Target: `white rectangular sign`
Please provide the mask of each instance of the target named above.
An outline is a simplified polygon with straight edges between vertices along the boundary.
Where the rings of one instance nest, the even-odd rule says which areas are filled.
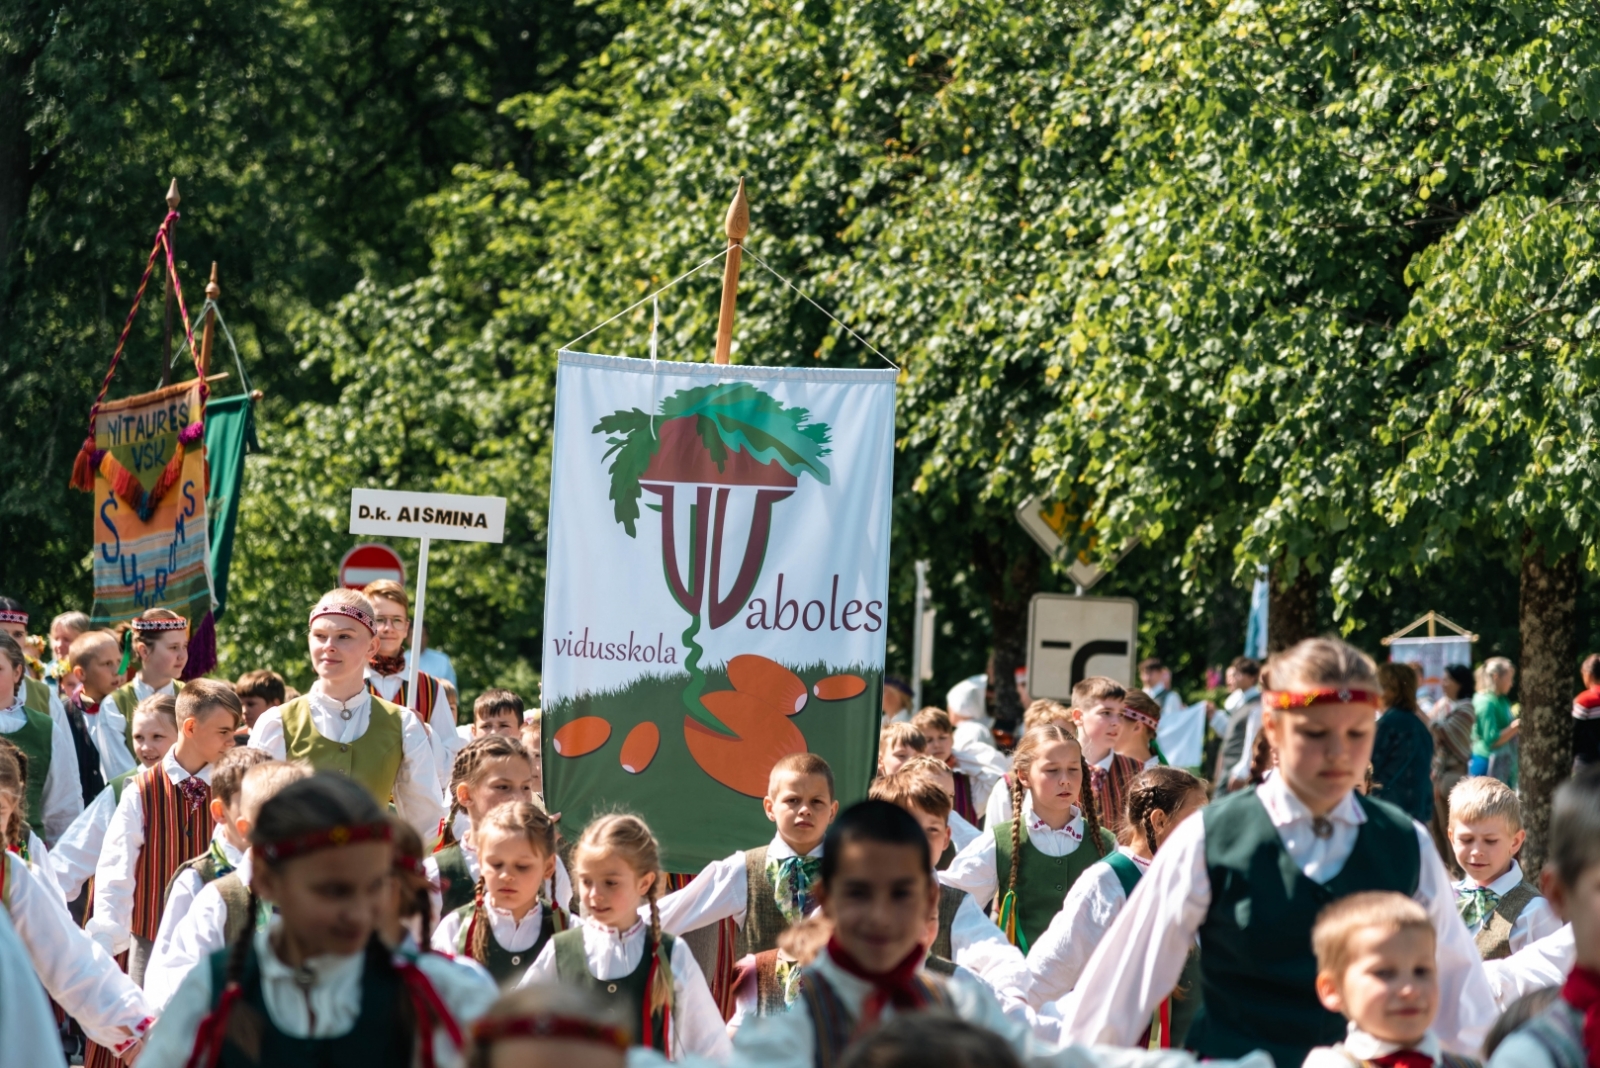
[[[498,543],[503,542],[506,502],[504,497],[361,489],[352,489],[349,531],[354,534]]]
[[[1028,664],[1030,697],[1070,700],[1072,687],[1083,678],[1098,675],[1109,676],[1125,686],[1134,684],[1137,643],[1138,603],[1132,599],[1082,597],[1064,594],[1036,594],[1030,602]]]

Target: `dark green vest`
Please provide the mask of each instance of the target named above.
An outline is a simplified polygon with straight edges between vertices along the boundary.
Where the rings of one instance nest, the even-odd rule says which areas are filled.
[[[553,910],[542,906],[540,931],[535,943],[527,949],[516,951],[503,948],[495,936],[492,924],[488,924],[486,958],[481,962],[496,980],[502,990],[508,990],[515,986],[555,933]],[[454,911],[462,923],[457,937],[455,951],[458,956],[471,956],[471,947],[467,943],[472,924],[475,902]]]
[[[126,785],[135,775],[144,770],[144,765],[136,763],[135,767],[114,777],[108,784],[108,788],[113,790],[114,802],[120,803],[120,798]]]
[[[1066,893],[1081,874],[1101,859],[1101,852],[1087,839],[1070,854],[1058,858],[1047,855],[1034,846],[1027,834],[1020,835],[1022,852],[1017,874],[1016,901],[1018,945],[1025,953],[1046,930],[1054,917],[1062,908]],[[996,849],[997,900],[1003,898],[1009,881],[1012,859],[1012,821],[1007,821],[992,828]],[[1116,850],[1116,840],[1109,830],[1101,827],[1101,838],[1105,854]]]
[[[315,770],[337,770],[365,786],[380,804],[387,804],[392,798],[394,784],[403,761],[403,709],[374,696],[370,698],[369,723],[364,733],[353,742],[340,743],[323,736],[315,727],[311,717],[309,701],[303,697],[292,700],[281,706],[280,713],[287,760],[307,762]]]
[[[951,928],[955,917],[962,903],[968,895],[965,891],[941,884],[938,911],[938,930],[934,941],[928,950],[931,957],[953,960],[953,953],[951,941]]]
[[[0,736],[15,745],[24,755],[27,761],[25,794],[28,821],[36,834],[44,837],[43,800],[44,786],[51,766],[53,723],[48,711],[40,712],[29,706],[26,697],[22,711],[26,721],[17,731],[9,733],[0,732]]]
[[[441,887],[442,913],[448,914],[475,902],[475,882],[471,876],[460,844],[453,844],[437,851],[433,856],[439,872]]]
[[[242,1027],[237,1020],[229,1026],[219,1062],[220,1068],[339,1068],[356,1065],[410,1065],[415,1037],[415,1024],[408,1026],[400,1020],[399,1008],[403,992],[401,981],[390,963],[387,951],[375,935],[367,950],[361,984],[361,1008],[352,1030],[337,1037],[312,1039],[291,1037],[277,1028],[266,1009],[262,995],[260,967],[253,940],[246,950],[240,977],[241,997],[231,1010],[231,1015],[249,1014],[256,1019]],[[210,956],[212,1006],[213,1011],[227,983],[227,963],[231,950],[223,949]],[[249,1035],[259,1041],[259,1048],[247,1050],[236,1044],[237,1036]]]
[[[1314,990],[1316,966],[1309,937],[1317,914],[1331,902],[1357,892],[1383,890],[1413,895],[1419,882],[1421,857],[1412,819],[1396,806],[1356,795],[1365,816],[1352,853],[1337,876],[1321,886],[1304,875],[1286,851],[1254,787],[1230,795],[1203,810],[1206,862],[1212,901],[1200,931],[1203,1004],[1189,1036],[1191,1048],[1206,1058],[1239,1058],[1256,1049],[1266,1049],[1278,1064],[1299,1065],[1312,1047],[1337,1044],[1347,1032],[1344,1018],[1321,1007]]]
[[[600,1000],[610,1004],[620,1004],[634,1034],[634,1043],[642,1045],[643,1007],[647,1004],[650,969],[654,954],[647,938],[638,966],[629,975],[610,980],[599,980],[589,969],[585,953],[582,928],[575,928],[554,935],[553,941],[558,980],[561,984],[588,990]],[[661,1012],[651,1016],[651,1047],[665,1054],[665,1030]],[[675,939],[664,931],[661,935],[663,958],[670,963]]]

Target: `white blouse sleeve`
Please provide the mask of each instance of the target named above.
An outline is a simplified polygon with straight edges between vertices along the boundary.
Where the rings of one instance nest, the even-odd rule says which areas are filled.
[[[431,947],[436,952],[454,956],[459,952],[457,943],[466,922],[457,912],[452,912],[440,920],[431,935]]]
[[[4,1036],[6,1054],[15,1064],[51,1068],[66,1068],[60,1038],[50,1006],[36,977],[32,963],[4,908],[0,908],[0,1035]]]
[[[145,840],[144,816],[140,789],[131,781],[124,790],[111,819],[96,870],[93,905],[94,912],[85,930],[112,955],[122,952],[130,946],[135,884],[135,868]],[[165,773],[158,767],[157,774]]]
[[[443,791],[439,783],[433,746],[427,731],[416,715],[408,710],[402,710],[404,756],[394,786],[394,796],[397,813],[418,831],[427,847],[437,840],[440,823],[447,811],[442,801]]]
[[[81,892],[84,884],[94,873],[109,824],[116,805],[115,792],[107,786],[73,823],[57,842],[50,856],[51,869],[67,900],[75,900]]]
[[[159,1010],[173,997],[179,986],[192,970],[207,960],[211,954],[225,947],[226,905],[213,882],[199,890],[186,914],[175,924],[165,945],[158,943],[147,966],[144,985],[147,997],[153,1007]]]
[[[1005,789],[1003,779],[989,792],[984,811],[984,823],[986,828],[993,828],[1012,818],[1012,801],[1009,789]]]
[[[1510,950],[1515,953],[1556,932],[1562,926],[1562,922],[1554,913],[1546,899],[1541,896],[1530,901],[1514,923],[1510,936]]]
[[[992,831],[984,831],[953,859],[948,869],[938,873],[940,881],[945,885],[965,890],[980,907],[985,907],[995,898],[998,884],[996,870],[997,865],[995,840]]]
[[[1563,925],[1554,932],[1506,958],[1485,962],[1484,966],[1498,1007],[1504,1009],[1519,997],[1545,987],[1562,985],[1575,963],[1575,939],[1570,925]]]
[[[711,996],[709,988],[689,945],[678,938],[674,943],[670,961],[675,983],[673,1053],[680,1057],[684,1054],[699,1055],[719,1062],[727,1059],[732,1050],[722,1014]]]
[[[1027,962],[1019,949],[1008,941],[1001,930],[978,906],[968,894],[962,901],[952,921],[950,935],[953,962],[984,980],[1004,998],[1026,1001],[1030,982]]]
[[[74,742],[64,717],[52,721],[51,757],[44,784],[41,804],[45,842],[52,845],[61,838],[83,809],[82,790]]]
[[[262,714],[251,729],[250,734],[249,747],[268,753],[273,759],[286,760],[286,748],[280,708],[275,706]]]
[[[1046,931],[1030,948],[1026,964],[1031,977],[1030,1004],[1037,1008],[1049,1001],[1057,1000],[1073,989],[1106,931],[1127,903],[1127,896],[1115,871],[1109,864],[1098,863],[1093,865],[1072,884],[1065,897],[1063,908],[1055,915]]]
[[[1476,1058],[1498,1013],[1491,987],[1475,944],[1455,907],[1454,890],[1428,830],[1413,820],[1421,861],[1418,886],[1413,898],[1426,909],[1435,928],[1437,940],[1436,968],[1439,979],[1439,1009],[1433,1029],[1445,1049]]]
[[[210,1011],[212,996],[210,967],[196,967],[188,973],[162,1011],[159,1020],[150,1032],[137,1063],[137,1068],[184,1068],[193,1050],[195,1037],[200,1024]]]
[[[748,906],[748,885],[745,854],[740,852],[729,857],[712,862],[686,886],[660,899],[658,906],[663,930],[675,936],[681,936],[727,918],[732,918],[741,928],[745,922]]]
[[[113,699],[109,695],[102,700],[91,731],[91,737],[100,755],[102,776],[108,782],[117,776],[137,767],[138,763],[127,744],[127,721]]]

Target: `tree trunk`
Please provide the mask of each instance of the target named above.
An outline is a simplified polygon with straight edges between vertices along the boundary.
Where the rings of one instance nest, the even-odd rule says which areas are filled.
[[[995,698],[990,708],[998,726],[1010,730],[1020,722],[1023,710],[1015,682],[1015,671],[1026,665],[1029,604],[1034,593],[1038,592],[1041,554],[1030,541],[1006,537],[995,542],[980,535],[974,539],[973,560],[983,578],[985,592],[988,598],[991,629],[991,653],[988,665],[989,689]]]
[[[1316,613],[1319,584],[1302,561],[1292,582],[1285,585],[1281,577],[1282,564],[1275,568],[1271,577],[1268,616],[1268,654],[1286,649],[1304,639],[1316,636],[1319,630]]]
[[[1552,795],[1557,787],[1570,776],[1572,758],[1570,705],[1574,693],[1577,660],[1575,610],[1580,565],[1576,552],[1548,559],[1544,549],[1531,546],[1531,539],[1525,536],[1521,569],[1519,619],[1522,661],[1518,678],[1522,722],[1519,745],[1519,787],[1527,838],[1522,854],[1523,869],[1534,879],[1544,863]]]

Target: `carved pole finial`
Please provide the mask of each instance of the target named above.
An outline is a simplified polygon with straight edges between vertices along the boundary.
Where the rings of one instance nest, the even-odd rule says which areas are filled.
[[[725,218],[725,229],[729,242],[726,257],[721,304],[714,362],[721,365],[729,364],[736,305],[737,286],[742,254],[742,242],[749,233],[749,206],[745,191],[745,183],[742,176]]]

